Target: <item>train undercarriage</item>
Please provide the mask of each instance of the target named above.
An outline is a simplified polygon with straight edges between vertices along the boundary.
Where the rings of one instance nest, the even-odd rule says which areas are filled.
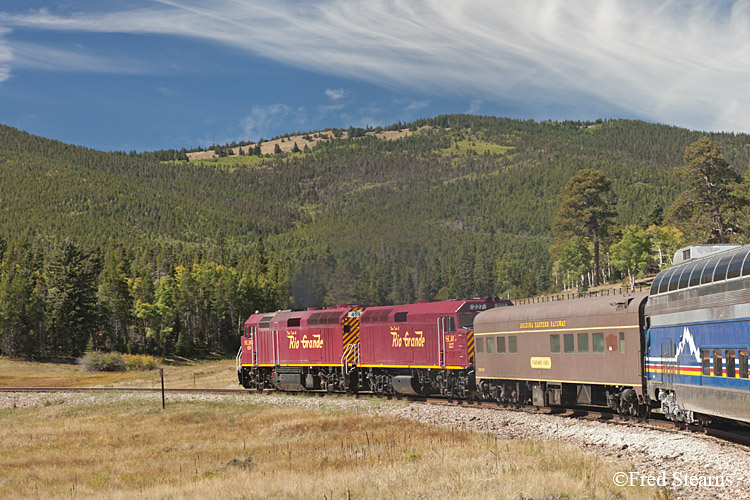
[[[621,415],[647,417],[650,409],[649,402],[639,395],[634,387],[585,384],[570,384],[558,382],[527,381],[519,380],[492,380],[484,379],[479,384],[478,391],[481,399],[507,404],[518,405],[529,405],[544,407],[596,406],[609,408]]]
[[[364,368],[350,367],[346,370],[336,367],[320,367],[316,366],[300,367],[245,367],[238,371],[239,382],[244,388],[261,390],[274,388],[279,390],[294,391],[305,391],[322,390],[330,392],[359,392],[368,391],[382,395],[401,395],[424,396],[436,395],[458,399],[469,399],[475,392],[473,370]]]
[[[441,396],[450,399],[475,399],[519,406],[526,405],[545,407],[595,406],[609,408],[621,415],[647,417],[650,411],[649,403],[633,387],[586,384],[570,384],[532,381],[483,379],[477,387],[473,370],[366,368],[350,367],[346,371],[338,367],[243,367],[239,376],[240,382],[245,388],[258,390],[273,389],[298,392],[309,391],[345,392],[353,393],[366,392],[387,396],[403,395],[424,397],[431,396]]]

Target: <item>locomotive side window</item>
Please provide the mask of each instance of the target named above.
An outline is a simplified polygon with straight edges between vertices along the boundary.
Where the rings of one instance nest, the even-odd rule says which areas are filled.
[[[710,350],[702,350],[702,375],[707,376],[711,376],[711,365]]]
[[[483,353],[484,351],[484,338],[478,337],[475,341],[476,348],[476,352],[479,353]]]
[[[473,330],[473,324],[475,316],[474,314],[459,314],[459,328],[466,330]]]
[[[721,377],[723,376],[722,351],[720,350],[713,350],[713,376]]]
[[[603,333],[593,333],[592,335],[593,353],[603,353],[605,345],[604,344],[604,338]]]
[[[497,337],[497,352],[500,353],[506,353],[505,337]]]
[[[407,312],[399,312],[394,314],[394,322],[406,322],[407,320]]]
[[[456,331],[456,324],[455,317],[446,317],[446,333],[452,333]]]
[[[564,350],[565,353],[573,353],[575,352],[574,343],[574,335],[572,334],[564,334],[563,338]]]
[[[560,351],[560,335],[556,334],[552,335],[550,335],[550,352],[553,353],[559,353]]]
[[[619,347],[620,353],[625,353],[625,336],[624,332],[619,332]]]
[[[578,333],[578,353],[589,353],[589,338],[587,333]]]
[[[736,369],[735,356],[735,350],[726,350],[726,376],[729,378],[735,378]]]
[[[748,351],[744,350],[739,350],[739,374],[740,378],[748,379]]]
[[[508,349],[509,353],[517,353],[517,337],[515,336],[509,336],[508,339]]]
[[[487,353],[494,353],[494,347],[495,347],[494,343],[495,339],[491,337],[487,337],[489,338],[486,338],[486,343]]]

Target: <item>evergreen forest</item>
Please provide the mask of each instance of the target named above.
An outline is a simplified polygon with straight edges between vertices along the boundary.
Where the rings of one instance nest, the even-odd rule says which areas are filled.
[[[703,139],[728,167],[735,220],[720,242],[744,243],[750,239],[750,227],[746,227],[750,136],[745,134],[705,133],[639,121],[539,122],[467,115],[446,115],[402,125],[413,133],[393,141],[377,138],[373,129],[351,129],[304,151],[242,156],[223,154],[214,160],[186,161],[184,151],[102,152],[36,136],[0,125],[0,352],[13,357],[38,358],[78,356],[88,348],[135,353],[194,356],[236,352],[243,320],[256,311],[352,303],[375,305],[464,297],[495,296],[522,298],[559,290],[618,282],[631,283],[670,264],[671,255],[678,247],[712,240],[695,213],[685,215],[692,181],[684,172],[690,146]],[[557,224],[570,180],[594,170],[602,187],[606,230],[597,233],[595,246],[568,222]]]

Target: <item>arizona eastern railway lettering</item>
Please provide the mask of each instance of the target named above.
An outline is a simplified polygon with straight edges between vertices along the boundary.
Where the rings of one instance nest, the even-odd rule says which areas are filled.
[[[566,320],[556,320],[552,321],[546,321],[524,322],[520,323],[520,329],[532,329],[549,328],[553,328],[566,327]]]

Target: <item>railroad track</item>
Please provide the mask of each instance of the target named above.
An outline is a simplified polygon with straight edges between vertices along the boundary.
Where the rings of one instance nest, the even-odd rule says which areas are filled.
[[[59,393],[111,392],[135,392],[158,393],[162,392],[161,388],[121,387],[0,387],[0,392]],[[249,394],[256,393],[257,391],[242,389],[219,389],[197,388],[165,388],[164,393],[185,393],[208,394]]]
[[[722,440],[750,447],[750,431],[721,427],[688,426],[673,423],[656,414],[651,418],[632,417],[624,416],[601,409],[581,408],[561,408],[539,407],[528,405],[517,406],[484,401],[453,400],[435,397],[421,397],[400,395],[382,396],[369,393],[357,393],[351,397],[415,401],[437,405],[508,410],[555,415],[561,418],[571,418],[584,419],[618,425],[629,425],[636,423],[667,432],[687,432],[707,435]],[[33,393],[93,393],[97,392],[150,393],[162,393],[162,388],[122,387],[0,387],[0,392]],[[270,390],[260,391],[252,389],[165,388],[164,393],[231,395],[243,394],[248,395],[263,393],[294,394],[305,394],[323,397],[331,395],[342,396],[342,393],[329,393],[324,391],[284,392]]]

